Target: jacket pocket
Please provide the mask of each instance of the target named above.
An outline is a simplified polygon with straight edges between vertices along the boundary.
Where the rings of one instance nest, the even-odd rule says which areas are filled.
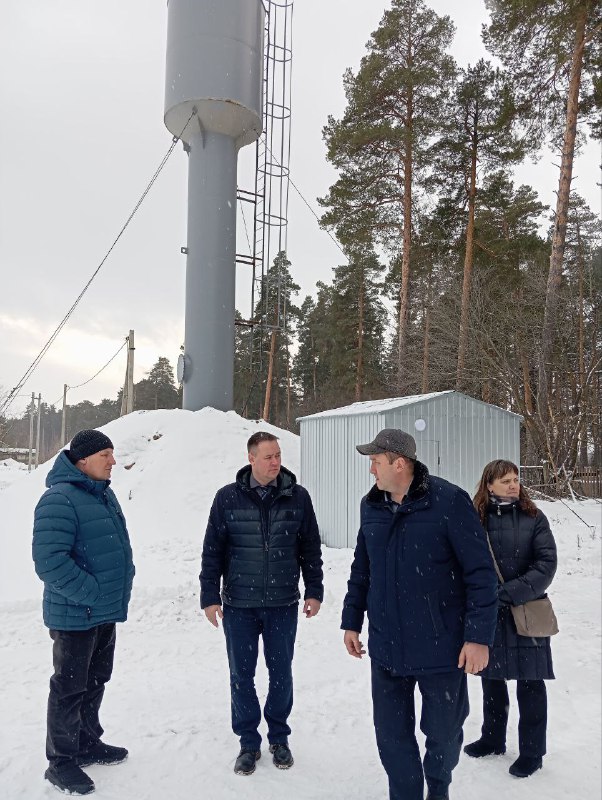
[[[443,635],[447,632],[441,613],[439,601],[439,594],[437,590],[426,594],[425,598],[428,606],[430,618],[433,626],[434,634],[437,637]]]

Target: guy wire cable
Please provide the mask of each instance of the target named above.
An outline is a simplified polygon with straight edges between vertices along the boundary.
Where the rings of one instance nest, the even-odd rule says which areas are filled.
[[[67,322],[91,284],[108,258],[135,215],[160,174],[193,116],[197,113],[196,107],[191,113],[179,136],[173,136],[170,146],[136,204],[105,255],[64,317],[19,381],[13,388],[0,406],[0,414],[4,413],[11,405],[17,393],[24,385],[31,376]]]

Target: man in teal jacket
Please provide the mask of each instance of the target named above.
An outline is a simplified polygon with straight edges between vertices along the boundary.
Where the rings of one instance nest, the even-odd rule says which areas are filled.
[[[106,682],[111,678],[115,645],[115,623],[126,621],[134,573],[131,548],[124,517],[114,492],[109,488],[111,471],[115,463],[112,441],[99,430],[82,430],[73,438],[70,448],[60,453],[46,480],[47,489],[35,508],[32,554],[37,575],[44,581],[43,618],[53,640],[54,673],[50,680],[47,722],[47,756],[49,765],[44,777],[62,792],[84,795],[94,791],[94,783],[80,767],[94,764],[116,764],[126,759],[129,752],[125,748],[108,745],[101,741],[103,730],[99,721],[99,710]]]

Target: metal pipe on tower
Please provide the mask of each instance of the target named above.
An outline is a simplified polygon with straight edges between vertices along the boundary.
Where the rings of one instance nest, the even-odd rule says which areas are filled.
[[[168,0],[168,15],[165,108],[164,122],[170,132],[184,141],[189,158],[186,287],[185,352],[181,358],[184,408],[193,411],[208,405],[226,411],[233,407],[237,157],[239,148],[256,140],[262,132],[262,100],[264,12],[263,0]]]

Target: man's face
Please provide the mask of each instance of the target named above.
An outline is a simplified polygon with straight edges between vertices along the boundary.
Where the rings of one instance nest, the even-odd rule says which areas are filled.
[[[391,464],[386,454],[370,455],[370,472],[375,478],[377,487],[382,491],[391,492],[395,492],[398,490],[400,478],[400,464],[404,462],[398,459]]]
[[[116,464],[113,454],[113,448],[107,448],[85,458],[77,462],[77,467],[89,477],[95,480],[110,480],[112,467]]]
[[[267,485],[278,476],[281,468],[281,453],[278,441],[264,441],[257,444],[253,451],[249,452],[248,458],[251,465],[253,477],[262,485]]]

